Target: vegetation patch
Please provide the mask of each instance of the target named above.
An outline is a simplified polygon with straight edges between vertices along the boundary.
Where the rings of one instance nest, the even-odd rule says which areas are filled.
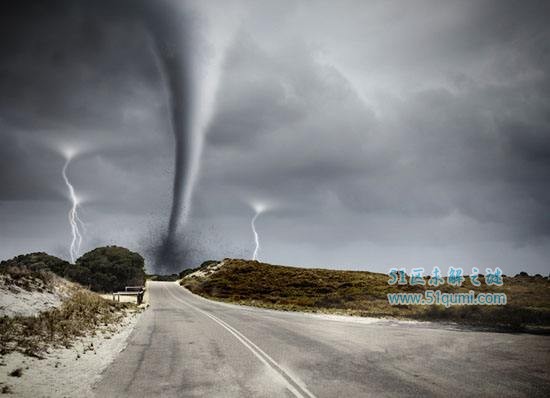
[[[95,333],[98,329],[116,324],[124,318],[130,308],[134,308],[134,305],[126,303],[118,303],[103,299],[94,293],[81,289],[75,293],[59,307],[43,312],[36,316],[25,317],[21,316],[0,318],[0,354],[4,355],[13,351],[18,351],[24,354],[33,356],[40,357],[51,347],[70,347],[75,338]]]
[[[2,284],[8,286],[16,286],[28,291],[51,291],[53,288],[54,277],[51,273],[61,273],[69,263],[58,258],[44,253],[31,253],[33,254],[21,255],[9,260],[0,262],[0,278],[2,278]]]
[[[170,274],[166,275],[156,274],[151,274],[146,276],[147,281],[148,280],[155,281],[167,281],[172,282],[176,281],[180,279],[179,274]]]
[[[19,273],[23,276],[28,276],[32,279],[37,278],[47,282],[47,270],[71,281],[76,282],[96,292],[110,292],[120,290],[124,290],[125,286],[143,286],[145,279],[145,264],[142,256],[125,248],[116,246],[107,246],[95,249],[83,255],[73,264],[42,252],[28,254],[15,257],[13,259],[0,262],[0,272]]]
[[[465,292],[472,290],[476,292],[507,293],[508,304],[503,306],[456,306],[448,308],[441,306],[401,305],[393,306],[388,303],[387,293],[421,293],[430,287],[405,285],[393,286],[388,284],[389,275],[362,271],[348,271],[302,268],[273,265],[245,260],[225,259],[222,266],[214,272],[193,274],[188,272],[181,284],[193,292],[208,298],[247,305],[284,310],[317,312],[353,315],[426,320],[442,320],[489,327],[519,330],[527,328],[541,328],[546,331],[550,326],[550,281],[546,278],[523,274],[513,277],[504,277],[504,285],[500,287],[486,285],[482,276],[480,288],[472,286],[468,278],[460,288],[446,284],[436,288],[446,293]],[[203,270],[209,264],[203,264],[198,270]]]
[[[21,377],[23,374],[23,369],[21,368],[17,368],[9,373],[9,376],[14,377]]]
[[[13,392],[10,386],[6,385],[5,385],[3,386],[2,386],[1,390],[0,390],[2,394],[12,394]]]
[[[77,259],[75,267],[69,268],[65,273],[69,279],[77,281],[85,286],[89,286],[91,290],[101,292],[108,292],[124,290],[125,286],[142,286],[145,281],[145,277],[144,260],[142,256],[125,248],[114,246],[107,246],[94,249]]]

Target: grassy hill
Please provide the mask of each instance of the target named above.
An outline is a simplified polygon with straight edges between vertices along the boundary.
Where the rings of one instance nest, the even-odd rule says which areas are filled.
[[[485,285],[483,277],[479,278],[482,284],[479,288],[473,287],[468,278],[460,288],[446,284],[436,288],[444,292],[502,292],[507,294],[508,304],[504,306],[455,306],[447,308],[443,306],[399,305],[389,305],[387,293],[412,292],[423,292],[429,286],[389,286],[388,275],[363,271],[346,271],[289,267],[244,260],[226,259],[221,264],[209,262],[182,279],[181,284],[195,293],[211,299],[262,307],[284,310],[332,313],[352,315],[428,320],[444,320],[490,327],[513,329],[535,328],[550,329],[550,282],[548,278],[527,276],[504,277],[504,286],[498,287]]]

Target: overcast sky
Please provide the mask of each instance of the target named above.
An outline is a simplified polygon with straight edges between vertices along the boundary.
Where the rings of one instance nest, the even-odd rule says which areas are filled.
[[[254,214],[250,201],[262,201],[272,208],[257,219],[262,261],[281,264],[386,271],[391,267],[501,267],[507,275],[521,271],[550,273],[550,11],[548,1],[276,1],[172,1],[190,26],[186,30],[195,44],[184,56],[195,68],[196,87],[215,93],[204,141],[189,220],[180,231],[190,253],[185,264],[174,264],[174,271],[212,258],[251,257],[255,245],[249,224]],[[69,164],[68,175],[82,201],[81,216],[86,225],[82,252],[104,244],[120,244],[146,255],[153,270],[151,252],[168,221],[171,203],[174,153],[166,85],[146,27],[129,1],[17,1],[0,16],[0,259],[37,250],[68,258],[71,235],[67,215],[71,204],[60,172],[65,161],[60,149],[70,144],[82,152]],[[223,52],[217,89],[199,72]]]

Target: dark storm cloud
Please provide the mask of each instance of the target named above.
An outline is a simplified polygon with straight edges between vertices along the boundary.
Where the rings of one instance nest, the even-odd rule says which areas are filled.
[[[90,2],[53,1],[49,3],[24,1],[2,10],[2,59],[0,71],[0,114],[3,135],[11,136],[23,146],[32,146],[39,155],[40,145],[46,146],[65,141],[84,141],[97,146],[123,146],[136,141],[135,135],[142,135],[145,139],[152,133],[136,130],[132,119],[138,119],[130,113],[139,106],[145,110],[150,105],[158,114],[160,77],[147,41],[147,33],[134,15],[123,16],[118,7],[102,1]],[[159,129],[165,127],[156,121],[152,127]],[[2,145],[5,152],[12,151],[14,147]],[[32,163],[32,155],[20,159]],[[17,168],[11,167],[5,172],[15,172]],[[135,98],[141,96],[141,102],[136,104]]]
[[[0,148],[0,163],[2,167],[0,200],[5,201],[25,200],[31,208],[46,200],[65,201],[66,191],[60,176],[63,160],[58,148],[69,145],[85,151],[72,160],[69,175],[77,189],[77,193],[84,198],[83,212],[99,208],[101,212],[86,220],[92,223],[104,213],[112,217],[112,213],[163,216],[170,193],[164,189],[174,169],[170,162],[170,112],[166,99],[166,88],[152,49],[151,29],[164,21],[148,20],[141,3],[124,1],[111,2],[61,1],[44,2],[22,1],[3,8],[1,28],[0,97],[0,121],[2,140]],[[52,228],[61,235],[65,234],[65,218],[61,212],[59,225]],[[21,210],[21,224],[32,212]],[[146,233],[147,224],[140,227]]]
[[[120,121],[118,115],[108,111],[110,106],[122,105],[123,96],[134,91],[133,83],[139,81],[141,85],[158,85],[159,77],[149,49],[145,30],[136,17],[116,15],[116,7],[106,7],[107,2],[63,2],[55,1],[47,5],[40,2],[33,2],[34,7],[28,5],[29,2],[18,2],[15,10],[8,9],[3,15],[2,38],[3,57],[0,87],[3,93],[1,101],[3,119],[20,127],[38,130],[52,128],[92,126],[109,126]],[[108,8],[114,8],[112,15],[108,12]]]
[[[388,265],[502,265],[510,274],[521,270],[546,272],[550,248],[550,193],[547,182],[550,159],[550,32],[546,22],[550,13],[547,2],[477,1],[451,2],[352,1],[220,2],[188,2],[196,35],[208,45],[207,26],[225,26],[233,9],[245,9],[226,56],[213,118],[209,125],[190,225],[181,238],[192,246],[189,262],[228,255],[250,255],[250,200],[265,200],[275,207],[258,219],[263,259],[280,263],[364,267],[384,271]],[[57,232],[62,245],[66,234],[64,188],[58,174],[63,162],[49,143],[66,140],[91,145],[88,153],[75,160],[70,172],[79,190],[90,199],[84,206],[90,226],[90,243],[118,242],[141,250],[151,231],[162,231],[172,197],[173,162],[169,95],[162,69],[156,57],[150,29],[136,16],[143,10],[124,1],[72,2],[53,1],[48,4],[26,2],[3,15],[0,70],[1,214],[8,214],[10,236],[2,253],[35,249],[19,243],[28,231],[30,213]],[[38,229],[28,242],[41,242]],[[175,52],[186,47],[176,39]],[[155,26],[163,30],[161,14]]]
[[[219,109],[208,133],[208,141],[214,151],[224,152],[227,147],[247,152],[247,156],[233,160],[242,167],[236,168],[215,168],[221,179],[231,178],[233,182],[279,184],[297,179],[316,180],[333,183],[338,177],[364,171],[363,149],[374,122],[372,112],[362,104],[345,79],[332,68],[317,65],[310,50],[304,45],[293,45],[276,54],[267,55],[258,49],[258,45],[246,36],[238,36],[230,53],[218,103]]]
[[[467,240],[459,231],[487,242],[507,242],[510,248],[534,244],[544,251],[550,235],[549,194],[545,177],[550,169],[548,150],[550,139],[548,81],[548,29],[545,24],[547,5],[531,3],[522,5],[470,2],[459,5],[429,2],[425,8],[398,4],[376,7],[361,2],[354,16],[343,6],[326,25],[309,18],[282,21],[278,29],[289,37],[275,38],[261,30],[242,31],[230,53],[218,104],[219,109],[209,132],[203,186],[206,202],[221,184],[231,187],[224,192],[233,199],[233,205],[225,203],[218,214],[241,213],[246,196],[269,198],[282,204],[277,216],[281,220],[292,213],[285,230],[287,245],[295,244],[290,236],[302,242],[332,242],[335,246],[356,241],[391,241],[402,246],[422,235],[419,243],[427,246],[445,236],[460,244]],[[397,16],[393,26],[358,26],[378,11],[381,17]],[[336,9],[324,1],[315,13],[320,19]],[[295,234],[297,221],[314,223],[315,227],[302,234]],[[465,245],[464,259],[477,250]],[[271,256],[287,260],[291,257],[270,251]],[[208,213],[217,212],[214,206],[202,205]],[[347,26],[336,21],[345,13]],[[395,228],[393,219],[401,220],[401,228]],[[347,222],[364,224],[350,229]],[[268,17],[260,10],[256,20]],[[277,41],[288,39],[284,46]]]
[[[51,156],[39,156],[34,153],[19,140],[17,136],[2,134],[2,148],[0,151],[0,185],[2,188],[0,195],[0,200],[22,200],[35,199],[38,193],[42,196],[44,200],[55,198],[59,199],[59,195],[51,186],[50,182],[54,177],[52,171],[47,166],[51,160]],[[31,164],[22,160],[30,157],[32,155],[34,162]],[[4,132],[6,127],[0,125]]]

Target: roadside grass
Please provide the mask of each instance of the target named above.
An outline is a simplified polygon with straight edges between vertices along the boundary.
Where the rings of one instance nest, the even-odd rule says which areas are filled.
[[[480,288],[472,286],[468,277],[461,287],[455,287],[447,284],[434,288],[446,293],[467,292],[471,290],[477,292],[506,293],[509,302],[503,306],[455,306],[447,308],[443,306],[401,305],[393,306],[388,303],[387,293],[421,293],[430,286],[388,285],[388,275],[363,271],[347,271],[301,268],[273,265],[245,260],[227,259],[219,270],[204,277],[186,276],[180,283],[193,292],[211,299],[253,306],[283,310],[329,313],[351,315],[423,320],[438,320],[510,330],[540,329],[547,332],[550,327],[550,282],[547,278],[526,276],[504,277],[504,285],[500,287],[486,285],[482,276]]]
[[[83,289],[79,289],[59,307],[43,312],[36,316],[26,317],[22,316],[10,317],[5,316],[0,319],[0,356],[13,351],[18,351],[24,354],[40,358],[50,347],[70,347],[75,338],[95,333],[99,328],[116,324],[124,318],[128,310],[135,307],[133,304],[113,302],[102,298],[96,294]]]
[[[28,291],[37,291],[39,292],[48,291],[52,293],[56,276],[51,272],[45,269],[32,268],[24,266],[11,265],[4,267],[0,267],[0,280],[2,284],[8,287],[12,286],[16,286]]]

